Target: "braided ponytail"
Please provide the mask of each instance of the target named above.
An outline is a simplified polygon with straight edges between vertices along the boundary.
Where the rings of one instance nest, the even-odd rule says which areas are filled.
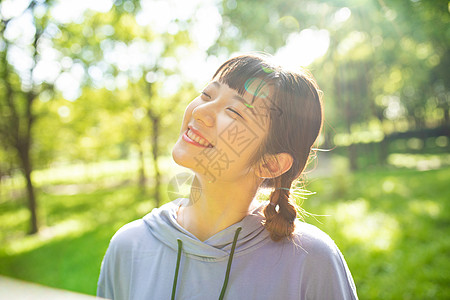
[[[290,187],[292,180],[285,179],[288,175],[284,174],[274,179],[274,189],[270,196],[270,202],[264,209],[265,220],[264,225],[269,232],[272,240],[274,241],[278,241],[286,237],[290,237],[295,229],[294,222],[297,216],[297,207],[290,195]],[[276,208],[278,205],[278,211]]]

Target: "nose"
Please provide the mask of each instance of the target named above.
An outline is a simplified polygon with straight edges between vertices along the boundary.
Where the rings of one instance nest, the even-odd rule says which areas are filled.
[[[211,102],[208,103],[204,103],[199,105],[193,109],[192,114],[193,118],[198,121],[204,124],[205,126],[210,127],[214,125],[215,123],[215,111]]]

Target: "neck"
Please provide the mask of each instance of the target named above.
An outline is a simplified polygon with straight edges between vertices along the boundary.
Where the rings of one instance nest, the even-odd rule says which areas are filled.
[[[249,178],[238,183],[234,182],[219,182],[209,183],[205,179],[196,176],[191,188],[190,203],[187,207],[180,207],[177,220],[179,224],[202,241],[206,240],[210,237],[224,229],[242,220],[251,210],[251,205],[260,182],[256,182]]]

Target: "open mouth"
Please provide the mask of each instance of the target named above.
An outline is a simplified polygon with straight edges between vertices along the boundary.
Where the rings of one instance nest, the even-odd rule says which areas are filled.
[[[193,132],[189,127],[186,132],[183,135],[183,139],[187,142],[188,142],[197,146],[208,148],[212,148],[213,146],[212,144],[207,141],[207,140]]]

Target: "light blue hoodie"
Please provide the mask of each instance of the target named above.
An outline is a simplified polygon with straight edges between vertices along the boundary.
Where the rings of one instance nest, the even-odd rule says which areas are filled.
[[[263,203],[241,221],[219,232],[203,242],[180,226],[176,220],[178,206],[183,200],[179,199],[155,209],[143,218],[130,223],[121,228],[112,239],[103,261],[98,285],[97,296],[113,299],[303,299],[357,299],[356,289],[345,260],[333,241],[318,228],[296,220],[296,229],[293,238],[275,242],[271,240],[268,232],[260,222],[265,218],[260,214],[267,202]]]

